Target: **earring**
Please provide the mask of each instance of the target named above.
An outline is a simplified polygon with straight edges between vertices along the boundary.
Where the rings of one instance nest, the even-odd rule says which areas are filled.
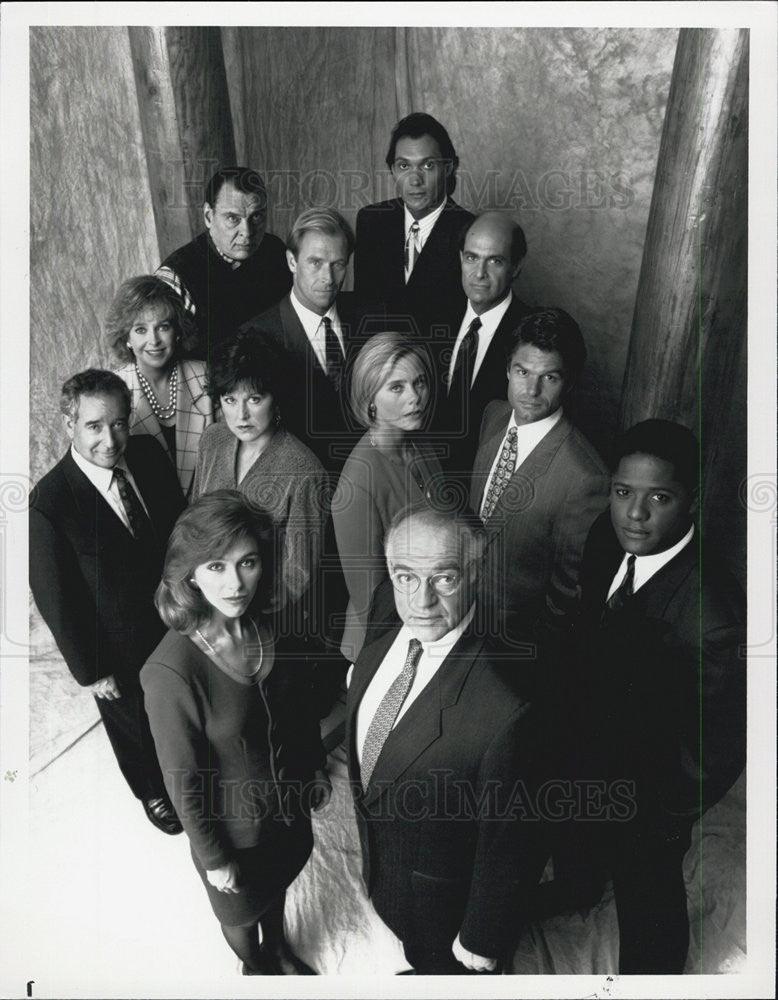
[[[280,413],[277,409],[274,418],[274,420],[276,427],[279,427],[281,423],[281,415]]]
[[[371,420],[375,419],[376,413],[376,408],[374,403],[370,403],[368,407],[368,415]]]
[[[199,590],[199,588],[194,578],[195,577],[193,577],[189,579],[190,586],[195,590]]]

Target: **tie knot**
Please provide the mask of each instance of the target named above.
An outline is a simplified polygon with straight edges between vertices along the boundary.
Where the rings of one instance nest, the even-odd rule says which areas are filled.
[[[417,665],[422,653],[423,648],[421,643],[417,638],[412,638],[409,643],[408,653],[406,660],[406,665],[415,667]]]
[[[331,319],[327,316],[323,316],[321,322],[324,327],[326,333],[330,333],[333,329]]]
[[[475,317],[469,326],[468,333],[476,334],[480,330],[482,323],[480,317]]]
[[[419,222],[415,221],[410,225],[410,231],[414,236],[418,234],[420,230]]]
[[[517,429],[515,426],[511,426],[508,431],[507,439],[510,444],[514,444],[517,440]]]
[[[114,478],[120,482],[126,482],[126,474],[122,468],[116,466],[113,470],[113,474]]]

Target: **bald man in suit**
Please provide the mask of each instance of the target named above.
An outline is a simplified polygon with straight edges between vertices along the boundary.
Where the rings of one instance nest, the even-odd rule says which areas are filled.
[[[399,620],[363,649],[353,668],[348,689],[346,745],[362,851],[365,885],[378,914],[403,943],[406,958],[417,974],[456,974],[497,971],[529,915],[529,904],[545,863],[544,845],[537,840],[537,822],[523,822],[534,785],[536,737],[530,704],[516,689],[513,665],[494,663],[475,599],[484,554],[485,532],[474,514],[441,513],[429,509],[400,512],[386,535],[386,555]]]

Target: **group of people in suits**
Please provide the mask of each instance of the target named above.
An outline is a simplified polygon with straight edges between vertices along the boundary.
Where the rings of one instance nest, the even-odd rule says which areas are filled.
[[[567,402],[587,356],[581,330],[564,309],[527,307],[512,292],[528,248],[521,226],[501,212],[473,215],[453,202],[458,158],[446,129],[428,114],[413,113],[394,126],[387,155],[398,198],[361,209],[355,229],[333,208],[308,208],[296,218],[285,244],[265,230],[268,196],[260,175],[248,168],[222,167],[205,187],[204,232],[149,274],[123,282],[107,315],[105,341],[118,370],[88,369],[65,382],[60,405],[71,448],[32,492],[29,577],[36,602],[76,680],[93,693],[120,767],[153,824],[170,835],[186,830],[194,862],[225,936],[246,974],[311,974],[283,937],[284,892],[312,851],[311,811],[325,806],[331,794],[319,719],[341,713],[367,892],[417,974],[502,972],[522,925],[543,912],[597,902],[608,875],[615,881],[622,972],[682,972],[689,941],[682,862],[696,818],[727,791],[744,764],[743,596],[726,572],[707,558],[701,573],[696,522],[699,449],[692,431],[667,421],[646,420],[618,439],[610,469],[570,419]],[[596,824],[575,808],[561,824],[548,805],[549,784],[606,781],[604,818]],[[341,292],[353,254],[355,292]],[[555,890],[540,882],[552,855]]]

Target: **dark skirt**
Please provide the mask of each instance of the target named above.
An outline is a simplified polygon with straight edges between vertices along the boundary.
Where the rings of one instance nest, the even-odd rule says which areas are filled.
[[[253,847],[232,849],[232,859],[238,864],[240,892],[236,893],[221,892],[211,885],[203,868],[193,850],[191,852],[195,867],[205,887],[214,912],[220,923],[229,926],[241,926],[256,923],[281,892],[286,889],[301,871],[312,851],[313,841],[310,820],[298,815],[290,827],[278,822],[272,830],[264,830],[261,842]]]

